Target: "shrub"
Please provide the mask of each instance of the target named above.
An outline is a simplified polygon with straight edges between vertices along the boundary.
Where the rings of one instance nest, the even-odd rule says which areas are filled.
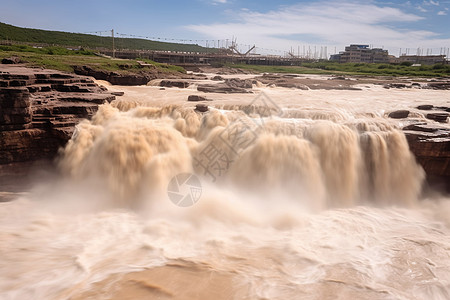
[[[406,61],[399,64],[402,66],[411,66],[414,64],[412,62]]]
[[[443,64],[437,64],[433,65],[432,69],[435,70],[439,70],[444,69],[447,67]]]

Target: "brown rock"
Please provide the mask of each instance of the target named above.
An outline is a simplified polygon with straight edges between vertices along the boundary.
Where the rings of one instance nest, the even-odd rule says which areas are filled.
[[[427,123],[422,123],[420,124],[412,124],[404,127],[403,130],[410,131],[429,132],[435,132],[439,130],[440,129],[435,127],[437,126],[426,124]]]
[[[231,78],[229,79],[225,79],[225,84],[233,88],[246,88],[251,89],[252,87],[252,80],[248,79],[243,80],[238,78]]]
[[[427,84],[428,88],[439,90],[449,90],[450,88],[450,82],[431,82]]]
[[[13,65],[5,66],[1,68],[8,73],[0,73],[0,82],[7,83],[0,86],[0,94],[0,164],[12,163],[45,158],[53,159],[59,149],[69,140],[74,130],[74,126],[79,123],[81,119],[91,117],[97,110],[98,104],[113,100],[115,97],[109,93],[105,93],[104,88],[97,86],[90,78],[50,70],[26,68],[21,66]],[[27,86],[21,87],[11,87],[11,81],[22,81]]]
[[[409,111],[407,110],[397,110],[397,111],[390,112],[388,116],[391,118],[398,119],[407,118],[409,114]]]
[[[252,92],[244,88],[232,87],[222,83],[218,83],[220,84],[210,84],[198,85],[197,90],[202,92],[209,93],[223,93],[227,94],[234,93],[250,93]]]
[[[182,88],[186,88],[190,85],[189,82],[185,81],[175,80],[162,80],[159,85],[162,87],[173,87]]]
[[[79,75],[91,76],[99,80],[105,80],[115,85],[146,85],[151,79],[156,79],[156,75],[152,75],[151,73],[143,74],[121,74],[114,72],[110,72],[102,70],[103,71],[94,70],[87,66],[73,66],[75,73]]]
[[[391,83],[390,82],[389,87],[394,88],[404,88],[409,87],[405,84],[401,83]]]
[[[155,79],[144,75],[123,75],[112,73],[111,73],[106,80],[110,82],[111,84],[116,85],[134,86],[135,85],[146,85],[150,80]]]
[[[3,130],[11,130],[24,129],[28,127],[27,124],[31,123],[32,117],[31,103],[30,98],[30,94],[26,88],[0,88],[0,128]]]
[[[187,100],[190,101],[196,102],[199,101],[212,101],[203,96],[197,95],[189,95]]]
[[[448,118],[449,114],[447,113],[430,113],[426,115],[426,118],[442,123],[447,123]]]
[[[433,109],[433,105],[420,105],[416,107],[418,108],[416,109],[423,110],[429,110]]]
[[[209,110],[208,106],[204,104],[197,104],[195,110],[201,112],[205,112]]]
[[[433,129],[433,125],[417,125],[413,128],[409,127],[404,129],[405,134],[411,151],[415,156],[417,161],[423,168],[426,174],[428,184],[434,187],[442,188],[448,192],[450,192],[450,129],[446,127],[437,126]]]
[[[436,107],[436,109],[448,112],[450,112],[450,107],[442,106],[438,107]]]
[[[21,61],[19,57],[9,57],[11,58],[6,58],[2,59],[1,63],[4,64],[17,64],[21,63]]]
[[[22,108],[29,107],[31,102],[30,101],[30,94],[27,88],[0,88],[0,109],[9,108]]]

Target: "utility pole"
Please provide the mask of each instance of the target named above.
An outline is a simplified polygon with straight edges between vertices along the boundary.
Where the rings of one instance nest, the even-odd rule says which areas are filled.
[[[112,57],[115,58],[115,51],[114,36],[114,29],[111,30],[112,38]]]

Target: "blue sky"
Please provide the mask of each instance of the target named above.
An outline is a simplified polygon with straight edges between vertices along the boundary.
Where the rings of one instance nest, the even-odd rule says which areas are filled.
[[[242,50],[256,44],[258,52],[280,54],[291,49],[295,52],[314,47],[327,47],[328,54],[341,50],[346,45],[353,43],[367,44],[388,49],[391,54],[397,55],[408,50],[410,54],[415,54],[420,46],[424,54],[428,52],[438,54],[450,46],[450,0],[392,1],[361,1],[353,0],[331,1],[305,1],[287,0],[283,1],[203,0],[182,1],[178,0],[155,1],[151,0],[108,1],[102,0],[55,1],[45,0],[35,1],[27,0],[1,1],[6,3],[1,4],[0,21],[17,26],[84,33],[114,29],[117,33],[166,39],[199,40],[195,43],[206,45],[204,40],[209,40],[208,45],[214,45],[213,40],[230,40],[235,37]]]

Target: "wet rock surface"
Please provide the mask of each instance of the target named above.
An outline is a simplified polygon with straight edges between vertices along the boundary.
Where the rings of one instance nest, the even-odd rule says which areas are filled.
[[[252,91],[248,89],[237,87],[233,87],[228,85],[224,83],[220,83],[216,84],[208,84],[198,85],[197,90],[202,92],[209,93],[221,93],[225,94],[238,93],[252,93]]]
[[[252,92],[248,90],[243,88],[237,88],[231,87],[225,84],[212,84],[210,85],[207,84],[203,85],[198,85],[197,90],[202,92],[209,93],[222,93],[226,94],[237,93],[250,93]]]
[[[289,75],[287,75],[265,74],[263,76],[259,77],[258,78],[259,81],[265,84],[272,84],[279,87],[292,88],[294,88],[302,90],[307,90],[310,88],[296,76]]]
[[[397,111],[390,112],[388,116],[391,118],[398,119],[407,118],[409,114],[409,111],[407,110],[397,110]]]
[[[114,95],[106,92],[106,88],[99,86],[90,78],[51,70],[35,69],[14,65],[1,65],[0,82],[0,164],[42,159],[53,158],[60,147],[64,146],[71,137],[75,127],[82,119],[91,117],[97,111],[98,105],[115,99]]]
[[[195,108],[196,111],[203,112],[207,112],[209,109],[207,105],[205,104],[197,104]]]
[[[393,88],[398,89],[409,89],[413,88],[424,89],[445,90],[449,90],[450,88],[450,81],[446,79],[442,79],[438,81],[437,80],[427,81],[419,83],[420,82],[415,82],[407,81],[399,83],[387,83],[383,85],[384,88],[389,89]]]
[[[448,118],[450,114],[448,113],[430,113],[426,115],[426,118],[429,119],[442,123],[447,123]]]
[[[238,88],[251,89],[252,87],[253,80],[248,79],[230,78],[229,79],[225,79],[224,82],[227,86],[235,88]]]
[[[433,109],[433,105],[420,105],[416,107],[418,108],[416,109],[423,110],[429,110]]]
[[[427,176],[427,180],[430,185],[450,193],[450,126],[442,125],[435,123],[423,123],[412,124],[404,127],[403,130],[407,138],[410,149],[415,156],[419,164],[421,164]]]
[[[75,74],[86,76],[91,76],[98,80],[104,80],[109,82],[114,85],[123,85],[127,86],[142,85],[146,85],[149,81],[157,79],[186,79],[205,80],[206,76],[202,74],[198,74],[192,75],[179,72],[164,72],[149,64],[141,64],[142,69],[136,70],[138,71],[129,72],[130,67],[124,64],[122,68],[126,73],[121,73],[103,70],[95,70],[88,66],[73,66]]]
[[[197,90],[202,92],[209,93],[223,93],[227,94],[236,93],[252,93],[251,89],[252,89],[254,83],[256,83],[256,80],[250,79],[228,78],[226,79],[222,78],[224,81],[216,84],[202,84],[197,87]]]
[[[360,82],[356,80],[351,80],[347,78],[343,77],[334,77],[327,79],[315,79],[304,77],[294,74],[264,74],[263,76],[254,78],[261,82],[268,85],[273,85],[278,87],[291,88],[303,90],[360,90],[362,89],[353,86],[364,82]]]
[[[212,101],[212,100],[207,98],[203,96],[197,95],[189,95],[187,100],[192,102],[205,101]]]
[[[162,80],[159,85],[162,87],[170,87],[185,88],[189,87],[190,83],[186,81],[178,80]]]
[[[450,81],[445,81],[447,82],[432,82],[428,83],[427,87],[431,89],[440,90],[450,90]]]
[[[91,76],[98,80],[104,80],[109,82],[115,85],[143,85],[147,84],[151,80],[157,78],[156,72],[150,72],[143,74],[121,74],[116,72],[112,72],[103,70],[95,70],[87,66],[73,66],[75,74],[86,76]]]

